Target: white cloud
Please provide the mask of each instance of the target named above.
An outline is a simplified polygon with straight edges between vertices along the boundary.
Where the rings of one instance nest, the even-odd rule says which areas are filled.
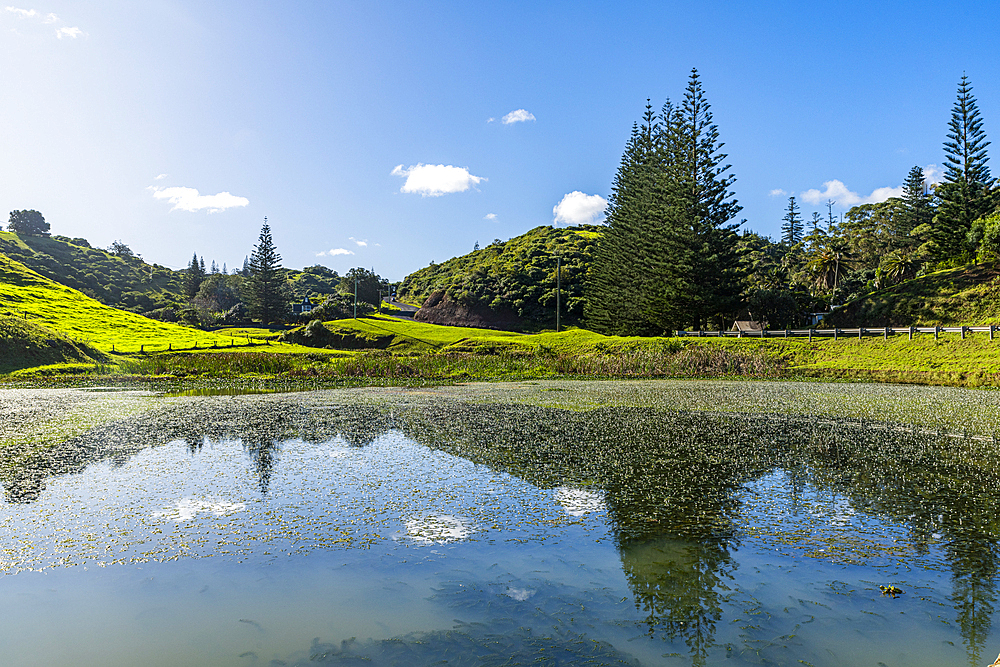
[[[495,117],[489,117],[486,122],[489,123],[491,123],[495,121]]]
[[[774,189],[769,192],[769,196],[780,196],[785,195],[788,193],[784,190],[779,188],[778,189]]]
[[[931,164],[923,167],[923,176],[928,185],[935,185],[944,181],[944,173],[938,168],[936,164]]]
[[[56,34],[59,39],[61,39],[64,37],[69,37],[74,39],[82,35],[84,33],[77,27],[62,27],[56,30]]]
[[[166,178],[167,178],[168,175],[164,173],[161,173],[154,178],[154,180],[162,180]]]
[[[489,220],[495,220],[498,216],[494,213],[488,213],[484,218],[484,219]]]
[[[850,207],[866,203],[881,203],[891,197],[898,197],[902,195],[902,187],[884,187],[876,188],[869,196],[863,196],[848,189],[844,183],[835,179],[823,183],[824,190],[812,189],[800,193],[800,198],[810,204],[817,205],[833,199],[840,207]]]
[[[47,24],[56,23],[59,19],[59,17],[53,13],[49,13],[42,22]]]
[[[400,191],[404,193],[418,193],[422,196],[440,196],[446,194],[466,191],[471,187],[488,179],[470,174],[467,168],[444,165],[427,165],[420,163],[405,169],[401,164],[394,168],[391,173],[397,176],[405,177],[406,181]]]
[[[517,109],[506,114],[500,121],[504,124],[510,124],[518,122],[524,122],[529,120],[533,121],[536,120],[535,116],[526,110],[524,109]]]
[[[6,6],[5,9],[6,11],[17,14],[22,18],[28,18],[33,17],[38,15],[37,11],[33,9],[27,10],[11,6]]]
[[[588,195],[578,190],[565,195],[562,199],[553,209],[554,220],[556,224],[562,223],[572,225],[591,223],[603,219],[607,201],[599,195]]]
[[[336,248],[328,251],[329,256],[348,255],[352,255],[356,254],[352,251],[344,248]]]
[[[179,210],[194,212],[207,209],[209,213],[219,212],[229,208],[244,207],[249,204],[249,200],[244,197],[235,196],[226,191],[213,195],[200,195],[197,189],[185,187],[150,187],[154,198],[168,201],[174,205],[173,210]]]
[[[367,239],[363,240],[358,240],[353,237],[349,237],[349,240],[353,241],[360,247],[367,247],[368,243],[367,244]]]

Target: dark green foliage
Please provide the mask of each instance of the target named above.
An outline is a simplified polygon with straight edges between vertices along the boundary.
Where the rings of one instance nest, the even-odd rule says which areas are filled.
[[[945,181],[935,190],[940,203],[930,236],[935,245],[937,259],[963,261],[973,250],[966,245],[966,238],[975,220],[991,212],[994,206],[993,187],[994,183],[988,167],[987,147],[989,146],[972,88],[967,76],[963,75],[959,85],[957,101],[953,107],[945,149]]]
[[[120,240],[115,240],[108,249],[109,254],[128,259],[133,258],[141,259],[140,256],[132,251],[129,246]]]
[[[321,265],[316,265],[305,268],[301,271],[288,270],[286,275],[293,295],[298,301],[309,296],[336,294],[342,279],[337,272]]]
[[[103,303],[136,312],[142,312],[171,306],[182,300],[182,274],[163,266],[145,263],[138,255],[118,256],[101,249],[94,249],[83,239],[71,239],[64,237],[20,236],[0,231],[0,253],[57,282],[81,291]]]
[[[924,225],[928,225],[933,221],[934,211],[931,195],[929,194],[922,169],[918,166],[913,166],[908,174],[903,186],[902,206],[903,210],[899,216],[895,230],[896,234],[901,240],[907,237],[915,230]]]
[[[729,174],[716,126],[697,73],[693,69],[682,103],[676,107],[667,102],[659,117],[654,117],[648,104],[642,126],[635,126],[616,176],[608,206],[607,228],[587,278],[587,325],[605,334],[653,334],[692,324],[695,328],[711,323],[719,326],[736,312],[741,288],[735,229],[739,226],[730,222],[741,209],[729,189],[736,179]]]
[[[322,304],[314,308],[309,313],[304,313],[299,316],[300,321],[307,321],[315,320],[328,321],[353,318],[355,311],[353,292],[349,294],[345,293],[329,295]],[[359,300],[356,307],[357,316],[362,317],[376,311],[374,306]]]
[[[204,264],[203,260],[199,263],[197,253],[194,253],[193,257],[186,270],[184,281],[184,291],[186,296],[190,300],[195,298],[205,277]]]
[[[578,323],[583,313],[583,279],[602,227],[585,225],[571,228],[537,227],[506,242],[496,240],[489,245],[466,255],[426,267],[406,277],[398,288],[399,301],[420,305],[433,294],[444,294],[457,303],[493,315],[499,320],[508,317],[517,318],[522,328],[554,328],[556,299],[556,253],[562,257],[562,323],[570,324]]]
[[[377,308],[382,298],[389,294],[389,282],[373,272],[363,268],[357,267],[352,269],[341,278],[338,292],[352,296],[352,300],[356,293],[358,303],[364,303]]]
[[[22,236],[49,236],[50,225],[45,220],[43,216],[40,212],[33,210],[15,210],[10,213],[8,227],[8,231],[15,233]]]
[[[241,299],[241,294],[243,279],[240,275],[224,275],[220,273],[213,273],[203,280],[197,293],[192,302],[197,308],[211,312],[224,312],[234,307]]]
[[[264,324],[282,320],[288,315],[289,305],[291,298],[280,263],[281,259],[273,242],[269,226],[265,220],[259,236],[259,241],[249,259],[248,266],[249,275],[244,280],[244,300],[250,317]]]
[[[781,219],[785,222],[782,226],[782,242],[789,246],[793,246],[801,242],[803,237],[803,224],[795,197],[791,196],[787,207],[785,216]],[[815,231],[818,227],[818,213],[814,217],[813,227]]]

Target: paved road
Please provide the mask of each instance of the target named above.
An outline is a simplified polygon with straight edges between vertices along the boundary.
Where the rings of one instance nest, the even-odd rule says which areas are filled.
[[[401,311],[409,313],[416,313],[419,309],[418,307],[407,304],[393,300],[389,298],[383,298],[383,302],[399,308]]]

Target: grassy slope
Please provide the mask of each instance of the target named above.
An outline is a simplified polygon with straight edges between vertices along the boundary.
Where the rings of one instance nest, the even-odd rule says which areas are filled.
[[[873,327],[888,326],[979,325],[1000,323],[1000,268],[995,266],[972,265],[965,267],[940,271],[881,290],[851,302],[825,319],[830,326],[846,327],[867,326]]]
[[[106,357],[97,350],[84,344],[76,342],[56,332],[26,320],[7,316],[0,316],[0,373],[7,373],[28,368],[57,365],[78,364],[90,364],[102,360]]]
[[[20,318],[27,312],[30,323],[39,324],[74,340],[85,342],[102,351],[137,352],[142,345],[146,351],[199,347],[228,346],[232,343],[245,345],[246,340],[190,328],[149,319],[133,313],[106,306],[76,290],[59,284],[0,254],[0,314],[13,314]],[[308,351],[294,346],[274,345],[275,351]]]
[[[851,339],[817,339],[810,343],[807,339],[690,339],[623,337],[605,336],[581,329],[525,335],[490,330],[438,326],[384,317],[327,322],[329,329],[353,329],[364,335],[395,335],[388,350],[400,352],[495,352],[505,349],[544,350],[556,355],[635,355],[646,351],[667,352],[696,347],[756,351],[784,360],[787,365],[787,375],[837,379],[846,378],[968,386],[1000,386],[1000,338],[991,342],[986,334],[969,334],[964,341],[958,334],[943,334],[937,341],[930,334],[918,335],[911,341],[906,337]]]
[[[10,232],[0,232],[0,253],[61,284],[81,290],[105,304],[147,310],[182,300],[182,274],[163,266],[148,264],[138,257],[124,258],[113,255],[104,250],[92,248],[82,239],[67,240],[63,237],[20,236]]]

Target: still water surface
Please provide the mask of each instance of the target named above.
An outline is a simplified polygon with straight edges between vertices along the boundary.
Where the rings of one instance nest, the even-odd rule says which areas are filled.
[[[627,400],[568,396],[585,385],[549,384],[529,401],[517,387],[502,396],[437,392],[316,392],[306,394],[176,398],[5,392],[0,409],[22,426],[5,432],[0,513],[0,654],[9,665],[431,665],[711,665],[981,665],[1000,649],[994,629],[998,554],[998,456],[989,421],[998,410],[993,395],[953,394],[963,401],[984,401],[981,412],[957,426],[921,411],[845,416],[816,402],[886,401],[887,388],[821,387],[777,405],[760,400],[760,384],[707,397],[717,409],[690,408],[699,384],[648,385]],[[933,404],[948,390],[912,389],[900,399]],[[902,594],[883,596],[879,586],[896,586]]]

